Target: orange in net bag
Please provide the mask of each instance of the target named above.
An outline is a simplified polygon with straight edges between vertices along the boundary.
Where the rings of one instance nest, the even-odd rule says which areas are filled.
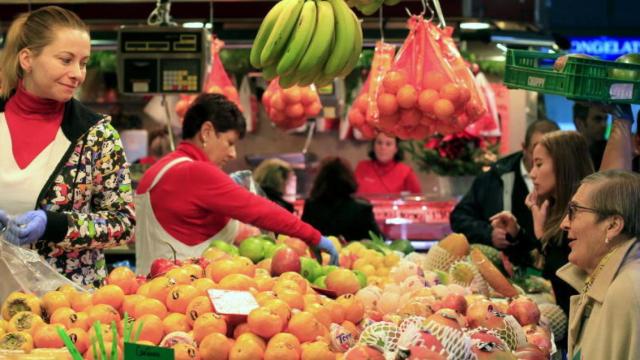
[[[408,21],[410,32],[398,54],[391,70],[385,74],[376,100],[380,116],[374,124],[379,130],[401,138],[421,140],[435,132],[449,134],[461,131],[484,113],[484,105],[470,73],[451,38],[451,28],[440,29],[430,21],[425,20],[420,16],[412,16]]]
[[[286,89],[282,89],[279,84],[279,79],[277,78],[270,82],[262,97],[262,103],[271,121],[278,127],[285,130],[290,130],[300,127],[305,124],[308,118],[315,117],[319,115],[322,109],[322,105],[314,85],[304,87],[294,86]]]
[[[395,53],[395,46],[377,40],[371,67],[369,74],[358,95],[355,99],[348,113],[349,124],[362,133],[362,138],[367,140],[375,138],[376,131],[374,124],[378,121],[379,115],[377,102],[372,100],[377,99],[377,94],[383,78],[387,71],[391,68]]]

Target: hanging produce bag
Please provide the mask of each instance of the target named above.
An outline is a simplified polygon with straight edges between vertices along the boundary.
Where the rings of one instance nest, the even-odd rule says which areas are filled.
[[[270,82],[262,97],[262,101],[268,116],[275,125],[280,128],[285,130],[289,130],[301,127],[305,124],[308,118],[312,118],[318,116],[322,108],[321,102],[314,85],[303,87],[295,86],[285,89],[280,88],[277,78]]]
[[[376,130],[374,126],[379,119],[379,114],[376,100],[381,84],[382,80],[387,71],[391,68],[395,52],[395,46],[385,43],[382,41],[377,41],[369,74],[358,95],[354,101],[348,113],[348,117],[350,125],[360,132],[362,139],[367,140],[373,139],[376,134]]]
[[[458,132],[477,119],[484,113],[484,105],[469,70],[454,44],[451,36],[452,28],[441,29],[430,21],[418,16],[412,16],[408,22],[410,32],[398,54],[391,70],[386,73],[382,81],[382,86],[377,96],[377,107],[380,115],[377,121],[372,121],[373,125],[380,130],[403,139],[412,139],[421,140],[435,132],[446,134]]]

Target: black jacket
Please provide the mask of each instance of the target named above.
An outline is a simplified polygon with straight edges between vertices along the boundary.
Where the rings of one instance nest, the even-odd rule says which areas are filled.
[[[501,159],[495,163],[489,171],[478,176],[474,181],[471,188],[456,206],[450,216],[451,230],[465,234],[471,243],[480,243],[492,246],[491,239],[492,228],[489,221],[490,217],[503,210],[510,204],[510,211],[514,214],[525,234],[533,234],[533,224],[531,212],[524,203],[528,191],[520,173],[520,164],[522,157],[522,152],[517,152]],[[516,244],[505,252],[514,263],[522,265],[521,251]],[[505,202],[504,193],[510,197]]]
[[[348,240],[353,240],[370,239],[369,230],[377,234],[381,233],[375,220],[372,205],[365,200],[354,197],[335,201],[309,200],[305,202],[304,210],[302,216],[302,220],[313,226],[324,235],[342,236]]]

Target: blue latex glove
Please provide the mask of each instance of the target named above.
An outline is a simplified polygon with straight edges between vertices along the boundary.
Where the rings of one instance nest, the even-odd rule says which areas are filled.
[[[0,232],[4,231],[9,221],[8,215],[2,210],[0,210]]]
[[[322,236],[319,242],[313,250],[319,262],[321,262],[321,256],[320,251],[326,252],[330,254],[330,264],[338,266],[339,255],[337,250],[334,245],[333,242],[326,237]]]
[[[35,211],[29,211],[9,221],[7,231],[6,229],[5,237],[10,243],[21,246],[33,243],[40,239],[44,234],[47,222],[47,218],[46,213],[42,210],[37,210]]]

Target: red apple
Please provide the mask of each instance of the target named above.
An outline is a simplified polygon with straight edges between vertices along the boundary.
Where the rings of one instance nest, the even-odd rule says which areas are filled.
[[[422,344],[425,348],[433,351],[439,353],[443,350],[443,346],[442,344],[434,335],[427,331],[421,331],[420,333],[420,337]]]
[[[443,308],[453,309],[454,310],[461,315],[465,315],[467,311],[467,304],[466,300],[463,295],[457,294],[449,294],[443,299],[438,301],[433,305],[433,309],[436,310]]]
[[[483,299],[474,302],[468,306],[466,313],[466,317],[470,327],[473,328],[478,327],[487,318],[490,311],[494,309],[493,305],[490,301]]]
[[[479,360],[490,359],[515,359],[510,352],[508,347],[500,338],[485,330],[481,330],[474,333],[470,336],[472,341],[472,351]]]
[[[538,324],[540,319],[540,311],[536,303],[527,297],[521,296],[512,301],[509,305],[507,313],[515,317],[516,319],[522,326],[534,324]]]
[[[527,325],[523,327],[528,343],[536,346],[542,350],[548,357],[552,349],[551,337],[548,331],[542,327],[535,325]]]
[[[277,250],[272,259],[271,266],[271,276],[278,276],[286,272],[294,272],[299,273],[301,268],[300,255],[294,250],[288,247]]]
[[[547,360],[548,356],[538,347],[532,344],[524,344],[516,349],[515,352],[516,358],[519,360]]]
[[[150,270],[148,278],[152,278],[151,279],[164,274],[170,270],[178,267],[179,264],[169,259],[165,258],[160,258],[154,260],[151,265]]]

